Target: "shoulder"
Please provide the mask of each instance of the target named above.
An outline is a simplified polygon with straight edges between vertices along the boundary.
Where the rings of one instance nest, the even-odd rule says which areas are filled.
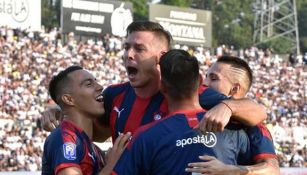
[[[63,128],[59,127],[57,128],[53,131],[50,134],[46,139],[45,142],[45,146],[47,146],[51,145],[53,147],[56,145],[61,144],[63,139],[61,138],[63,138],[62,129]]]
[[[103,92],[104,95],[107,96],[111,94],[116,94],[120,93],[124,91],[126,91],[132,88],[129,82],[126,82],[124,83],[111,85],[106,88]]]

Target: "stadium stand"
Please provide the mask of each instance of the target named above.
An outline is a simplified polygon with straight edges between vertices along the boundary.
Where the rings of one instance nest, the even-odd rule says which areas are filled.
[[[4,27],[0,27],[0,105],[0,171],[41,171],[41,159],[43,144],[48,133],[42,130],[40,126],[40,113],[49,105],[54,104],[47,94],[47,86],[50,79],[55,73],[73,64],[79,64],[93,73],[104,87],[116,83],[127,81],[122,59],[122,43],[123,39],[108,35],[100,40],[88,40],[84,42],[77,42],[71,34],[63,45],[57,30],[46,32],[33,32],[14,30]],[[236,54],[248,61],[254,72],[255,82],[248,95],[267,107],[268,119],[266,123],[272,134],[281,167],[307,167],[307,106],[306,102],[307,96],[307,66],[303,56],[297,56],[295,61],[291,63],[287,60],[281,59],[278,55],[272,54],[270,50],[262,50],[255,47],[240,50],[235,52],[232,47],[221,46],[213,53],[203,48],[192,48],[177,45],[174,47],[185,49],[196,56],[201,64],[202,75],[221,54]]]

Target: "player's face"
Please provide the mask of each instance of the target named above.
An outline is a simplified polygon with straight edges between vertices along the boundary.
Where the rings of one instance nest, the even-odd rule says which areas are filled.
[[[74,101],[74,105],[75,109],[86,116],[93,117],[98,117],[104,114],[104,107],[103,98],[101,94],[101,92],[103,88],[89,72],[85,70],[78,70],[73,72],[68,75],[71,78],[72,82],[72,87],[71,95]]]
[[[221,63],[215,63],[208,69],[204,83],[209,87],[210,87],[223,94],[227,96],[230,95],[230,92],[232,88],[232,84],[230,80],[227,77],[227,73],[230,68],[230,65]]]
[[[147,86],[155,86],[159,87],[160,77],[160,72],[158,67],[158,63],[161,55],[164,51],[162,46],[160,46],[164,43],[159,41],[158,37],[155,36],[153,32],[145,31],[140,31],[136,32],[133,32],[129,34],[124,45],[125,50],[124,51],[124,56],[123,56],[129,80],[133,88],[143,88]]]

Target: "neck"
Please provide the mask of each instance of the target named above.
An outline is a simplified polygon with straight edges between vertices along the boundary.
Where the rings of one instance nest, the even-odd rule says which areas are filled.
[[[134,87],[134,88],[136,95],[141,98],[145,98],[152,97],[154,95],[158,92],[159,92],[160,88],[160,80],[157,82],[153,81],[149,84],[143,87],[138,87],[140,88]]]
[[[183,99],[185,100],[180,100],[172,99],[167,97],[169,113],[172,113],[179,110],[191,110],[198,109],[202,108],[199,103],[199,99],[198,94],[196,96],[189,98]]]
[[[91,118],[84,115],[77,111],[70,111],[66,113],[67,115],[63,118],[66,120],[70,121],[83,130],[91,140],[93,136],[93,122]]]

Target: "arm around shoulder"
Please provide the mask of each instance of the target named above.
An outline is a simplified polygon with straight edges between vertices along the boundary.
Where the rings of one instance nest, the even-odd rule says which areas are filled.
[[[222,101],[232,112],[232,117],[237,120],[245,124],[250,126],[254,126],[260,123],[266,119],[267,117],[266,110],[264,106],[260,104],[257,103],[251,99],[247,98],[244,98],[240,99],[231,99]]]

